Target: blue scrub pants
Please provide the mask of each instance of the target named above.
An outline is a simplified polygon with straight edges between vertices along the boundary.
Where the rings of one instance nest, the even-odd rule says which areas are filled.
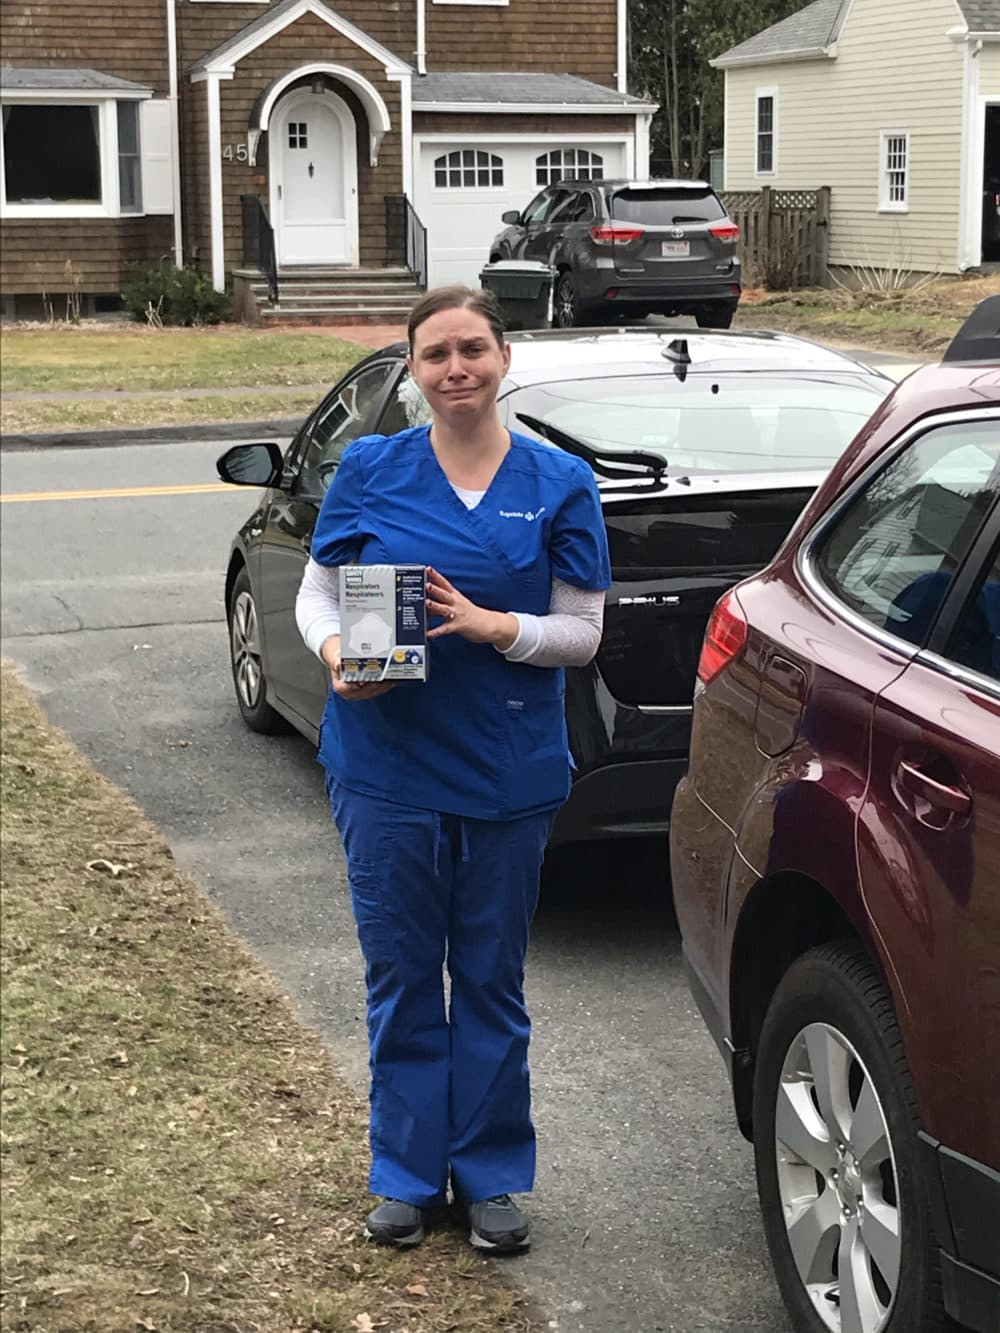
[[[469,1201],[531,1190],[535,1166],[535,1135],[531,1119],[527,1056],[530,1026],[523,995],[524,962],[531,920],[537,904],[540,868],[555,812],[498,822],[476,820],[396,804],[348,790],[331,777],[328,783],[335,822],[345,847],[354,912],[366,969],[371,1082],[370,1098],[371,1192],[423,1206],[444,1200],[450,1171],[456,1192]],[[443,972],[446,962],[451,982],[450,1005],[446,1013]]]

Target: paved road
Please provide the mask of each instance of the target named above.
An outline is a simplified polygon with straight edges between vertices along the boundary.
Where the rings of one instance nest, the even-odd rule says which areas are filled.
[[[160,488],[150,495],[4,502],[2,509],[2,651],[18,661],[53,719],[70,733],[101,770],[129,791],[167,835],[180,864],[196,876],[329,1042],[348,1077],[363,1086],[365,1073],[362,975],[340,855],[311,748],[299,737],[259,738],[242,727],[232,698],[221,592],[229,538],[252,504],[249,494],[213,489],[216,445],[203,443],[9,453],[2,458],[2,490],[8,494]],[[788,1329],[770,1274],[757,1216],[751,1153],[734,1128],[722,1068],[686,990],[660,844],[623,850],[560,856],[549,865],[529,960],[529,998],[535,1021],[533,1065],[541,1166],[532,1211],[536,1246],[508,1271],[535,1296],[560,1332],[783,1333]]]

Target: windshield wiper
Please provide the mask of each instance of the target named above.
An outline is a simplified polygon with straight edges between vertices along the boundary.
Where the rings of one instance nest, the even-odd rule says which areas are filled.
[[[666,485],[665,473],[669,463],[663,456],[639,450],[599,450],[560,427],[527,414],[515,413],[516,419],[556,446],[586,461],[597,475],[610,479],[635,481],[647,477],[655,484]]]

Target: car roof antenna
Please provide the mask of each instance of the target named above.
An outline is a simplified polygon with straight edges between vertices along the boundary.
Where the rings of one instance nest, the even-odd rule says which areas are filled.
[[[688,368],[691,362],[687,338],[674,338],[662,351],[663,357],[673,362],[674,373],[682,383],[686,378]]]

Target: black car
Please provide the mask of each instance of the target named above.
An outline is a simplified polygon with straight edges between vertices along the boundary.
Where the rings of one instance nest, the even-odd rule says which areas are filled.
[[[701,181],[669,180],[644,181],[564,179],[542,190],[521,213],[511,210],[501,216],[508,227],[495,238],[490,251],[491,263],[514,258],[546,262],[557,270],[553,322],[561,328],[623,315],[634,321],[650,313],[694,316],[700,327],[729,328],[741,295],[740,261],[737,250],[739,231],[711,186]]]
[[[888,379],[850,358],[797,338],[771,333],[689,333],[629,329],[512,334],[512,364],[497,401],[505,425],[586,457],[598,477],[615,579],[607,598],[604,639],[593,663],[567,672],[567,722],[576,771],[573,791],[557,820],[552,842],[665,832],[673,791],[686,766],[696,671],[703,632],[712,607],[726,588],[767,563],[832,463],[892,386]],[[394,344],[360,362],[324,399],[283,454],[276,444],[235,445],[218,459],[219,474],[225,481],[265,487],[260,501],[233,541],[224,590],[238,707],[250,728],[268,733],[287,721],[315,742],[328,688],[327,671],[302,642],[295,621],[295,601],[322,497],[347,443],[367,433],[391,434],[428,418],[426,404],[405,368],[405,344]]]

